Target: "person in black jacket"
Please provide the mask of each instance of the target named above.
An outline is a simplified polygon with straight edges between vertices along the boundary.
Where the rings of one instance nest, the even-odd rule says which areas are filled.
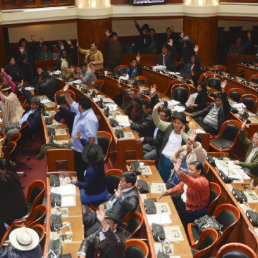
[[[120,226],[121,222],[116,214],[111,211],[106,211],[104,205],[100,205],[99,209],[97,211],[97,220],[101,223],[101,227],[94,233],[84,239],[78,252],[78,257],[83,258],[91,258],[96,257],[97,253],[99,258],[120,258],[124,257],[124,252],[125,242],[127,238],[127,232]]]
[[[152,137],[141,137],[138,142],[143,143],[143,160],[156,160],[160,155],[159,156],[159,151],[161,144],[163,140],[164,132],[163,132],[157,127],[155,127],[154,132]],[[171,120],[171,110],[163,107],[160,111],[159,114],[160,119],[163,121],[170,122]]]
[[[183,66],[188,62],[195,53],[194,52],[194,44],[190,41],[190,37],[188,35],[184,35],[183,31],[180,35],[180,37],[179,41],[181,45],[182,45],[180,62],[181,62]]]
[[[207,98],[208,98],[206,86],[205,84],[198,84],[197,89],[196,87],[196,92],[190,95],[186,103],[186,111],[190,113],[191,113],[202,110],[206,107]]]
[[[192,116],[197,122],[197,123],[201,125],[204,130],[212,135],[216,135],[219,131],[222,125],[226,120],[228,116],[231,109],[230,105],[227,98],[227,93],[226,95],[225,89],[227,82],[226,80],[221,83],[222,94],[217,92],[214,98],[216,100],[206,108],[200,111],[196,112],[192,114],[188,113],[188,115]]]
[[[139,25],[137,21],[135,20],[134,22],[136,27],[140,34],[139,39],[138,47],[138,51],[143,54],[146,54],[148,51],[149,46],[150,42],[149,28],[148,24],[144,24],[141,28]]]
[[[19,65],[16,64],[15,57],[13,56],[11,56],[8,63],[5,67],[5,72],[12,77],[12,81],[15,82],[21,82],[19,81],[23,80],[23,72]]]
[[[22,124],[26,121],[28,121],[28,125],[26,129],[27,134],[32,133],[37,127],[40,124],[41,120],[40,104],[40,100],[37,98],[35,97],[31,99],[30,107],[27,108],[23,114],[22,118],[20,119],[18,123],[12,124],[8,126],[5,128],[7,136],[7,140],[9,140],[12,134],[13,134],[20,131],[21,127]]]
[[[37,95],[46,95],[50,100],[54,101],[54,98],[55,94],[58,90],[59,89],[58,82],[56,79],[51,76],[50,75],[47,71],[44,71],[40,74],[39,79],[39,80],[34,90]]]
[[[73,54],[75,52],[72,52],[68,53],[68,51],[64,49],[65,50],[61,50],[61,58],[56,59],[55,68],[55,70],[60,70],[60,71],[65,68],[68,69],[73,65],[77,65],[78,64],[74,63],[74,59]]]
[[[67,125],[71,134],[73,126],[73,125],[75,114],[76,113],[72,112],[70,107],[67,102],[66,103],[65,96],[62,94],[57,97],[57,103],[60,107],[59,108],[59,112],[56,113],[54,117],[56,121],[67,124]]]
[[[165,45],[162,46],[162,52],[159,57],[158,61],[158,65],[166,66],[166,69],[170,71],[176,71],[175,58],[175,48],[173,46],[173,41],[174,40],[170,39],[169,43]]]
[[[138,133],[140,137],[152,137],[155,126],[152,119],[152,106],[150,101],[147,100],[142,103],[143,114],[144,113],[142,121],[138,123],[132,122],[130,119],[130,127]]]
[[[127,212],[134,211],[138,208],[139,198],[137,189],[135,185],[137,177],[136,173],[129,171],[131,172],[125,172],[123,173],[117,190],[115,190],[115,193],[109,200],[105,205],[106,210],[114,212],[117,216],[119,220],[123,220],[123,219]],[[98,220],[97,222],[96,212],[92,212],[83,217],[86,233],[86,237],[93,233],[97,231],[100,227]]]

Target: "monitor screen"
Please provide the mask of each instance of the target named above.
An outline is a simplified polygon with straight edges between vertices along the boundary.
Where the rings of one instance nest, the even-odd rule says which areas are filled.
[[[136,5],[134,6],[141,5],[150,5],[159,4],[163,4],[167,1],[165,0],[131,0],[132,5]]]

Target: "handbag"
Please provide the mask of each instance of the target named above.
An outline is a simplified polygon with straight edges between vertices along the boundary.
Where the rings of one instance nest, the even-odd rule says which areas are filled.
[[[152,233],[155,241],[164,241],[165,239],[165,232],[163,226],[159,224],[153,223],[152,224]]]
[[[157,209],[153,200],[147,199],[145,199],[144,202],[145,209],[147,214],[155,214],[157,213]]]
[[[54,175],[50,175],[50,186],[55,187],[59,187],[60,185],[60,181],[58,176]]]
[[[149,188],[147,182],[146,182],[143,180],[139,180],[141,179],[137,180],[138,188],[141,194],[142,193],[149,193]]]
[[[56,207],[56,206],[60,207],[61,205],[61,196],[60,194],[52,193],[50,195],[51,203],[51,207]]]
[[[62,226],[62,224],[61,215],[59,214],[51,214],[50,219],[50,227],[51,231],[57,231],[61,230]]]
[[[254,227],[258,227],[258,213],[251,210],[247,210],[246,213],[249,220]]]
[[[57,240],[50,239],[49,244],[49,251],[50,251],[48,255],[48,258],[60,258],[60,256],[62,252],[62,244],[61,239],[55,239]]]
[[[224,226],[222,225],[216,220],[214,216],[205,215],[200,218],[195,220],[194,219],[194,224],[198,231],[200,233],[206,229],[208,228],[212,228],[216,230],[220,235],[221,231],[222,228]]]
[[[232,191],[232,193],[240,204],[241,203],[247,202],[247,198],[243,191],[239,190],[235,188],[233,188]]]

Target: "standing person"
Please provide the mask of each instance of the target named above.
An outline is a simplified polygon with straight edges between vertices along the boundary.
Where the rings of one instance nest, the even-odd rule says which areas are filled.
[[[180,35],[179,41],[182,46],[181,53],[181,62],[183,66],[188,62],[195,53],[194,52],[194,46],[195,46],[191,41],[189,36],[184,34],[184,32],[183,31]]]
[[[166,66],[166,69],[170,71],[176,71],[175,58],[175,48],[173,46],[173,41],[174,40],[170,39],[169,43],[165,45],[162,46],[162,52],[159,57],[158,61],[158,65]]]
[[[45,42],[41,45],[43,46],[40,46],[38,59],[41,60],[51,60],[52,58],[52,56],[51,51],[50,51],[46,42]]]
[[[106,62],[107,68],[111,71],[113,71],[115,67],[122,64],[122,47],[119,41],[118,40],[118,34],[115,32],[110,33],[108,29],[106,32],[106,54],[107,52]]]
[[[12,81],[15,82],[21,82],[19,81],[23,80],[23,74],[22,70],[19,65],[17,65],[16,61],[14,56],[10,56],[8,64],[5,67],[5,72],[12,77]]]
[[[157,53],[158,49],[158,42],[156,36],[156,32],[154,28],[151,28],[149,34],[150,38],[149,45],[147,52],[148,53],[150,54]]]
[[[82,153],[84,146],[89,143],[93,143],[97,144],[97,134],[99,123],[98,125],[98,120],[94,112],[91,107],[92,105],[91,100],[85,96],[82,96],[77,104],[70,95],[66,93],[65,98],[67,102],[71,107],[71,111],[76,114],[74,119],[73,128],[71,136],[71,144],[74,151],[75,165],[75,170],[77,171],[78,179],[79,181],[83,181],[84,177],[84,172],[88,165],[83,161],[82,157]],[[66,85],[63,90],[66,91],[69,89],[69,85]]]
[[[104,60],[101,51],[99,51],[97,47],[97,43],[95,41],[91,43],[91,45],[90,49],[83,49],[79,46],[79,42],[77,40],[77,44],[78,52],[82,54],[85,54],[85,57],[84,62],[87,64],[93,64],[97,70],[102,69],[103,67]]]
[[[53,49],[52,58],[54,60],[61,58],[61,55],[60,50],[58,45],[53,45]]]
[[[144,24],[141,28],[139,25],[137,21],[135,20],[134,22],[137,29],[140,35],[139,34],[138,47],[138,51],[143,54],[146,54],[149,47],[150,39],[149,32],[149,28],[148,24]]]
[[[235,42],[231,44],[227,54],[230,55],[244,55],[246,51],[251,45],[251,31],[247,32],[247,38],[248,38],[247,42],[243,43],[241,37],[238,37]]]

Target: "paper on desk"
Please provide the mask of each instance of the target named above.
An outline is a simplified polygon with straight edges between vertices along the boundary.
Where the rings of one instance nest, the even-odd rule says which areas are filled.
[[[250,210],[250,208],[248,204],[249,203],[241,203],[243,204],[239,203],[240,206],[244,212],[245,214],[247,210]]]
[[[244,191],[244,192],[247,197],[248,203],[258,203],[258,197],[255,191],[251,190],[247,191]]]
[[[165,224],[171,224],[172,222],[169,215],[166,213],[162,213],[158,214],[151,214],[147,215],[147,218],[150,225],[152,225],[152,223],[160,224],[164,225]]]
[[[129,74],[126,74],[126,76],[121,76],[119,77],[119,81],[122,80],[126,80],[126,82],[129,78]]]
[[[0,123],[3,122],[3,121],[0,117]]]
[[[171,211],[169,206],[168,203],[157,202],[153,203],[155,204],[157,211],[157,213],[168,213],[166,214],[171,215]]]
[[[147,166],[142,166],[140,169],[142,175],[152,175],[152,172],[150,166],[149,166],[145,165]]]
[[[169,226],[165,226],[164,229],[166,238],[170,241],[175,242],[180,241],[184,241],[184,240],[180,227],[177,226],[173,227]]]
[[[169,243],[169,245],[167,244],[166,243],[164,247],[163,244],[159,242],[157,243],[158,242],[154,243],[154,248],[155,246],[156,255],[159,252],[163,252],[168,255],[170,256],[168,257],[173,257],[170,255],[173,255],[174,251],[174,249],[173,244]],[[162,248],[163,246],[163,250]]]
[[[114,101],[110,98],[103,98],[103,102],[106,103],[113,103]]]
[[[42,99],[40,102],[43,104],[49,103],[52,102],[48,99]]]
[[[145,194],[140,194],[142,201],[144,202],[145,199],[147,199],[147,195]]]
[[[242,103],[235,103],[231,105],[233,106],[231,107],[233,107],[237,109],[243,109],[247,107]]]
[[[152,68],[154,71],[159,70],[166,70],[166,66],[158,65],[157,66],[153,66]]]
[[[161,193],[166,190],[166,187],[164,183],[150,183],[150,192],[153,193]]]
[[[55,105],[55,102],[50,102],[50,101],[46,103],[45,102],[45,106],[48,108],[52,108],[55,107],[56,103]]]
[[[116,117],[116,121],[120,124],[118,125],[125,127],[129,127],[130,125],[128,116],[124,115],[117,115]]]
[[[181,103],[178,101],[174,100],[170,100],[166,102],[168,102],[168,107],[173,106],[179,105]]]
[[[49,73],[51,74],[54,75],[52,74],[56,75],[60,75],[61,73],[61,71],[59,70],[55,70],[57,71],[51,72]]]
[[[71,84],[81,84],[83,82],[79,79],[69,82]]]
[[[60,145],[65,144],[69,144],[69,141],[67,140],[53,140],[53,143],[56,144]]]
[[[124,137],[122,138],[127,139],[135,139],[135,137],[133,133],[131,132],[124,132]]]
[[[67,207],[76,206],[76,197],[73,195],[70,195],[66,196],[62,196],[61,205],[61,207]]]
[[[185,107],[176,105],[174,108],[174,111],[180,112],[184,112],[185,111]]]
[[[205,131],[198,128],[194,130],[196,133],[197,134],[202,134],[207,133]]]
[[[32,87],[25,87],[25,90],[32,91],[35,89]]]
[[[116,111],[118,107],[116,104],[113,104],[109,103],[111,104],[106,104],[106,107],[109,107],[109,110],[112,111]]]
[[[62,195],[62,196],[67,195],[75,195],[76,193],[76,186],[72,184],[67,184],[67,185],[56,187],[51,187],[51,188],[50,192],[52,193],[56,193]]]
[[[55,129],[55,135],[58,136],[62,136],[67,135],[67,131],[64,129]]]

